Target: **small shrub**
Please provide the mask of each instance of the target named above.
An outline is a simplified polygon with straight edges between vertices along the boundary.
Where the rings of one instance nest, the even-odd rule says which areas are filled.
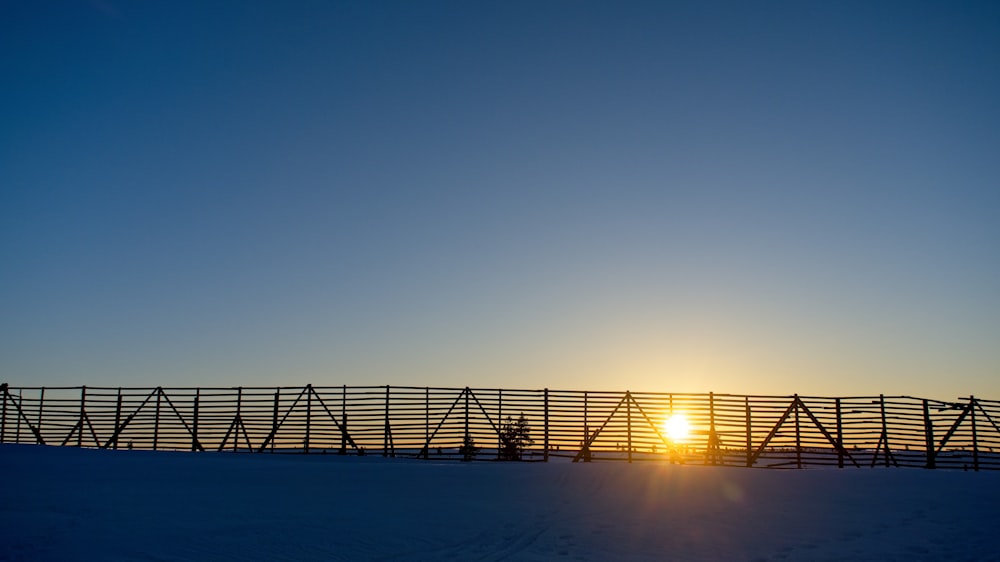
[[[459,452],[462,456],[462,461],[471,461],[478,452],[479,452],[480,448],[476,446],[473,438],[467,433],[464,438],[462,446],[459,448]]]

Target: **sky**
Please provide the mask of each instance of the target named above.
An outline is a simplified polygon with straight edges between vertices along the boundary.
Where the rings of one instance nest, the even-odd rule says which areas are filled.
[[[0,11],[0,379],[14,385],[150,386],[394,385],[828,395],[900,394],[945,399],[971,395],[1000,399],[1000,59],[1000,5],[992,2],[258,2],[1,1]]]

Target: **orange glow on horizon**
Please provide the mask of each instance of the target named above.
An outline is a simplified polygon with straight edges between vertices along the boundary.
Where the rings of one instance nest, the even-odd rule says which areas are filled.
[[[691,431],[690,423],[684,413],[675,413],[666,419],[662,425],[663,430],[668,440],[674,443],[681,443],[688,439]]]

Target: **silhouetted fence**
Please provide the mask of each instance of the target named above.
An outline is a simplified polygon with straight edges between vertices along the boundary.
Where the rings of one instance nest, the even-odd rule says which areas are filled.
[[[184,388],[10,387],[3,383],[0,442],[125,449],[308,453],[371,454],[425,458],[462,458],[462,443],[475,442],[477,461],[498,458],[503,420],[523,416],[530,426],[533,443],[526,447],[523,459],[547,461],[555,457],[585,462],[598,460],[659,461],[752,467],[799,468],[814,466],[861,467],[881,466],[973,469],[1000,469],[1000,402],[969,397],[950,402],[901,396],[849,397],[752,396],[713,394],[405,387],[387,386],[370,387]],[[684,416],[691,430],[686,435],[670,434],[664,421],[676,414]]]

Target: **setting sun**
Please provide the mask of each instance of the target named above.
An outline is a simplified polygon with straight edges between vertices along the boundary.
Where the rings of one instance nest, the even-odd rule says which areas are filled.
[[[678,443],[688,439],[690,432],[690,425],[686,417],[683,413],[677,413],[672,415],[663,422],[663,429],[668,439],[674,443]]]

